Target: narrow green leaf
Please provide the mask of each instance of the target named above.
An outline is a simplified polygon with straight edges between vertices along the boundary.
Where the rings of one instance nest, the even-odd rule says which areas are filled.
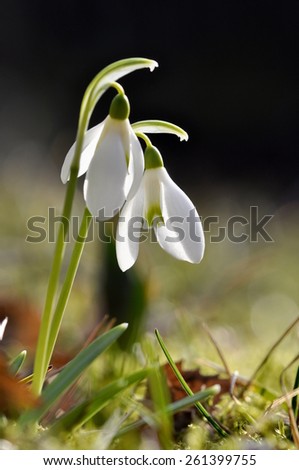
[[[202,401],[215,395],[220,392],[220,386],[216,384],[216,385],[195,393],[191,396],[187,396],[175,402],[168,404],[165,411],[169,414],[174,414],[189,407],[193,405],[198,401]],[[141,418],[133,423],[123,427],[117,435],[117,437],[131,431],[132,430],[136,429],[145,424],[146,420]],[[154,422],[156,421],[155,417],[154,415],[152,421]]]
[[[105,387],[94,399],[90,404],[87,409],[86,415],[84,417],[76,427],[80,427],[89,420],[101,410],[111,399],[113,397],[120,392],[123,391],[133,384],[142,380],[148,375],[148,370],[142,370],[131,375],[125,378],[121,378]]]
[[[71,411],[62,416],[51,428],[51,432],[58,430],[65,429],[79,428],[91,419],[113,399],[116,395],[125,390],[132,385],[146,378],[148,374],[148,370],[145,369],[134,373],[126,377],[118,379],[115,381],[102,388],[100,392],[90,399],[85,401],[71,410]]]
[[[185,408],[195,404],[198,401],[203,401],[219,393],[221,389],[220,385],[216,384],[215,385],[195,393],[193,395],[189,395],[175,402],[169,404],[167,408],[168,412],[173,413],[175,413]]]
[[[181,141],[183,140],[187,141],[189,137],[187,133],[183,129],[178,126],[169,122],[161,120],[143,120],[145,121],[140,121],[132,124],[132,127],[135,133],[164,133],[176,135]]]
[[[9,370],[11,374],[16,375],[22,367],[27,355],[27,351],[25,350],[21,351],[16,357],[12,359],[9,365]]]
[[[159,343],[166,357],[169,364],[180,383],[182,387],[188,395],[192,396],[194,394],[178,369],[173,360],[162,338],[157,330],[154,330]],[[222,437],[227,437],[228,434],[221,426],[212,416],[205,408],[200,402],[195,402],[195,406],[199,412],[209,423]]]
[[[47,386],[41,396],[42,405],[38,408],[27,412],[21,417],[21,423],[24,424],[31,421],[39,421],[49,409],[58,399],[78,378],[91,363],[106,349],[117,340],[120,335],[124,333],[128,325],[124,323],[115,327],[95,340],[70,361],[51,383]]]
[[[155,345],[151,337],[148,338],[144,345],[144,351],[151,367],[148,379],[149,394],[152,402],[152,408],[154,409],[157,420],[157,433],[160,445],[163,449],[168,449],[173,447],[172,436],[173,438],[173,425],[172,416],[166,412],[167,407],[171,400],[169,389],[167,385],[166,378],[161,369]]]
[[[296,421],[298,418],[299,406],[298,395],[297,395],[292,398],[292,407]],[[295,389],[294,390],[299,387],[299,368],[298,366],[293,389]]]

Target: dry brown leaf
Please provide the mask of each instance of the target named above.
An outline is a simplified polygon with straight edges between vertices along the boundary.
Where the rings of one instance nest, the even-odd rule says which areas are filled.
[[[221,385],[221,390],[213,399],[213,405],[216,404],[224,393],[229,393],[230,389],[230,378],[221,378],[219,374],[209,375],[203,375],[197,369],[193,370],[183,370],[182,365],[182,361],[178,361],[176,365],[178,369],[193,392],[195,393],[217,384]],[[169,389],[172,403],[186,397],[186,393],[183,389],[179,381],[175,375],[170,365],[167,362],[163,367]],[[189,408],[179,412],[174,415],[174,428],[176,433],[180,432],[193,422],[193,415],[194,407]]]
[[[8,321],[2,343],[0,344],[4,347],[11,344],[18,344],[22,349],[26,349],[30,357],[30,355],[35,351],[40,323],[40,316],[36,309],[25,299],[17,298],[10,298],[0,297],[0,321],[7,317]]]
[[[221,385],[221,390],[214,398],[214,404],[220,399],[221,395],[225,393],[229,393],[230,389],[230,378],[221,378],[219,374],[209,375],[205,375],[201,374],[199,370],[183,370],[182,365],[182,361],[178,361],[176,365],[178,369],[193,392],[194,393],[217,384]],[[185,397],[187,393],[183,390],[179,381],[176,377],[171,368],[168,363],[164,365],[164,371],[166,375],[167,381],[173,402],[181,399]]]
[[[38,402],[26,384],[19,381],[17,377],[11,375],[9,372],[7,361],[4,355],[0,355],[0,412],[10,417],[14,417],[24,410],[35,406]]]

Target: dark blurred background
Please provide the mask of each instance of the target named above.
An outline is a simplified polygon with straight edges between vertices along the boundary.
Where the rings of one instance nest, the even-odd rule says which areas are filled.
[[[131,121],[154,118],[170,120],[186,129],[190,137],[189,143],[180,143],[172,136],[157,136],[152,140],[161,149],[168,169],[179,183],[215,187],[224,185],[239,186],[254,191],[258,188],[278,199],[299,198],[297,121],[298,2],[289,1],[257,0],[164,1],[154,2],[85,0],[81,2],[68,0],[45,2],[34,0],[11,0],[0,4],[0,115],[1,161],[6,160],[17,144],[26,140],[35,140],[52,150],[46,154],[59,169],[65,152],[74,140],[80,103],[86,86],[99,70],[113,61],[126,57],[141,56],[156,59],[160,66],[152,75],[147,71],[139,71],[121,80],[131,101]],[[94,115],[91,124],[95,124],[106,115],[111,97],[108,93]]]

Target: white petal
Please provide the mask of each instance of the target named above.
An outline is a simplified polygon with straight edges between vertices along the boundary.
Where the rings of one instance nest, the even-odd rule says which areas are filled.
[[[131,199],[136,193],[139,187],[141,182],[144,169],[144,160],[143,151],[140,143],[138,139],[132,129],[130,127],[130,157],[128,170],[128,174],[126,182],[127,199]]]
[[[92,214],[102,220],[113,217],[118,210],[122,207],[125,201],[125,191],[124,189],[127,172],[126,158],[121,135],[116,128],[112,128],[103,138],[100,142],[95,151],[94,157],[91,162],[88,169],[84,185],[84,195],[86,202],[88,208]]]
[[[176,258],[194,263],[199,263],[203,257],[205,245],[202,225],[198,214],[193,204],[186,194],[171,180],[165,168],[159,168],[161,185],[161,204],[162,214],[165,225],[160,223],[155,229],[158,242],[163,249]]]
[[[140,231],[143,224],[143,220],[142,216],[143,212],[143,201],[144,197],[143,188],[142,185],[134,198],[126,202],[121,212],[118,223],[116,238],[116,253],[119,266],[122,271],[125,271],[131,267],[135,262],[138,256],[139,250],[139,245]]]
[[[80,160],[80,166],[79,170],[78,177],[82,175],[86,172],[88,168],[101,134],[104,126],[105,120],[96,126],[88,130],[85,134]],[[76,141],[70,149],[67,154],[64,161],[61,171],[61,179],[64,184],[69,180],[71,166],[74,155],[76,145]]]

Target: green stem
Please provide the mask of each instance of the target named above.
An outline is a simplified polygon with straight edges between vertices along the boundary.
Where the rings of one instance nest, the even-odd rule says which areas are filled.
[[[49,334],[47,347],[44,353],[46,369],[48,368],[58,335],[63,317],[69,298],[83,251],[92,217],[87,207],[84,212],[78,236],[75,243],[64,281],[56,307],[52,317],[51,329]]]
[[[44,349],[48,342],[52,317],[52,310],[58,283],[62,263],[65,249],[65,241],[69,228],[69,222],[77,181],[78,169],[71,169],[70,180],[68,184],[65,199],[60,226],[59,227],[53,260],[47,290],[45,303],[38,340],[35,358],[32,388],[33,392],[38,396],[41,392],[43,383],[47,368],[45,361]]]
[[[164,342],[157,329],[155,333],[159,343],[166,357],[168,362],[181,385],[184,390],[188,395],[192,396],[194,395],[191,389],[185,380],[177,367],[174,362],[169,352],[168,351]],[[201,403],[197,401],[194,405],[200,413],[218,433],[221,437],[228,437],[228,434],[214,418],[210,414],[204,407]]]
[[[98,96],[94,98],[90,89],[88,89],[83,97],[79,120],[75,151],[70,172],[70,179],[68,183],[62,215],[61,222],[59,228],[52,266],[50,274],[45,303],[38,340],[35,358],[32,386],[32,390],[36,395],[40,395],[48,366],[48,356],[45,351],[51,350],[51,346],[48,345],[53,317],[53,305],[55,298],[63,259],[65,250],[65,241],[69,228],[69,224],[76,187],[82,149],[84,140],[84,136],[87,129],[91,112],[100,96],[109,86],[113,86],[120,92],[124,90],[120,85],[113,83],[108,83],[99,89]]]
[[[55,298],[63,259],[65,250],[65,241],[68,233],[73,203],[79,170],[80,160],[84,139],[85,132],[88,126],[89,118],[89,113],[88,108],[84,103],[89,101],[90,96],[85,96],[83,99],[79,121],[75,151],[70,171],[70,178],[67,187],[61,221],[59,228],[48,285],[45,303],[38,340],[35,359],[32,386],[32,390],[36,395],[40,395],[48,366],[46,352],[47,351],[53,316],[53,305]]]
[[[40,395],[48,366],[49,354],[51,355],[53,342],[52,322],[54,317],[52,313],[53,311],[53,305],[56,295],[61,268],[65,250],[65,239],[69,229],[69,223],[74,197],[79,169],[81,155],[85,133],[88,127],[90,117],[98,101],[102,95],[111,85],[115,87],[119,93],[123,93],[123,88],[119,84],[114,82],[123,76],[135,70],[142,68],[150,68],[152,71],[158,64],[154,61],[142,58],[132,58],[123,60],[116,62],[105,68],[93,79],[87,88],[82,101],[80,110],[76,146],[70,173],[70,180],[67,187],[62,217],[62,223],[59,228],[58,234],[47,291],[44,309],[42,317],[35,358],[32,389],[36,395]],[[58,304],[55,311],[57,313]]]
[[[136,136],[144,140],[145,143],[147,147],[152,147],[152,145],[151,141],[148,137],[148,136],[141,132],[135,132]]]

